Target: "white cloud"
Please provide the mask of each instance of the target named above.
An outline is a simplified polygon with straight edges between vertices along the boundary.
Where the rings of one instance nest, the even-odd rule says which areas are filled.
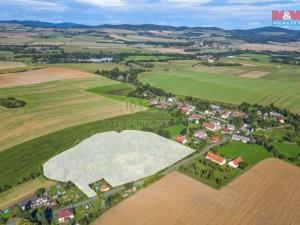
[[[12,0],[8,1],[6,0],[0,0],[0,4],[11,5],[19,5],[24,7],[28,7],[31,10],[38,10],[57,11],[63,11],[67,10],[67,7],[58,3],[48,1],[32,0]]]
[[[101,8],[102,7],[108,7],[125,8],[130,9],[134,8],[138,8],[142,9],[143,8],[147,9],[151,8],[154,9],[158,9],[161,7],[168,7],[179,6],[183,7],[188,6],[199,5],[210,2],[212,0],[160,0],[155,2],[151,2],[144,0],[137,1],[131,0],[75,0],[78,2],[94,5]]]
[[[75,0],[78,2],[94,5],[100,7],[123,7],[127,5],[127,3],[123,0]]]

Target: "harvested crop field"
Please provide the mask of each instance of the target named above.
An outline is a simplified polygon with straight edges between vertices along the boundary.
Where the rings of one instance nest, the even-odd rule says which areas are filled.
[[[4,61],[0,61],[0,70],[3,69],[8,69],[20,67],[26,67],[26,65],[24,63],[18,62]]]
[[[258,78],[263,77],[269,74],[269,72],[261,71],[253,71],[245,73],[244,73],[240,75],[240,77],[253,78]]]
[[[238,48],[242,50],[250,50],[261,51],[265,50],[276,51],[300,51],[300,47],[298,46],[291,46],[275,44],[252,44],[246,43],[248,44],[241,44],[237,45],[237,49]]]
[[[218,191],[211,188],[188,177],[176,172],[168,175],[156,183],[133,196],[125,200],[110,210],[101,217],[95,221],[94,225],[113,225],[117,224],[140,225],[155,225],[159,224],[186,225],[212,224],[233,225],[262,225],[266,224],[271,225],[294,225],[299,224],[300,218],[299,210],[300,206],[300,169],[292,165],[277,159],[268,159],[263,161],[235,180],[222,190]]]
[[[5,87],[21,86],[24,85],[34,84],[57,80],[73,79],[78,78],[84,78],[86,79],[95,77],[97,75],[95,75],[80,71],[67,68],[53,67],[49,68],[28,71],[19,73],[5,74],[1,75],[0,78],[0,88]]]
[[[64,128],[90,122],[121,115],[128,114],[144,110],[144,107],[132,107],[132,104],[127,103],[100,96],[84,90],[96,87],[115,84],[117,82],[101,77],[88,74],[84,72],[82,73],[92,77],[92,79],[72,79],[48,82],[39,84],[16,87],[4,88],[0,88],[0,97],[5,96],[12,96],[25,101],[27,106],[17,109],[8,109],[0,106],[0,151],[29,140]]]

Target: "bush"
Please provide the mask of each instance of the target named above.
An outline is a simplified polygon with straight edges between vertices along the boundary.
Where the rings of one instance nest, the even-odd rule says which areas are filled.
[[[27,104],[24,101],[16,99],[17,98],[11,97],[6,97],[4,98],[0,98],[0,105],[7,108],[16,108],[23,107]]]

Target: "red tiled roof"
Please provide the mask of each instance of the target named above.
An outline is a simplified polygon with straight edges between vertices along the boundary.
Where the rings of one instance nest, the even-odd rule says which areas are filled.
[[[203,116],[199,114],[194,114],[190,117],[193,119],[199,119],[203,118]]]
[[[242,162],[243,162],[241,158],[242,157],[237,157],[236,159],[232,160],[232,163],[237,166]]]
[[[61,210],[56,213],[58,219],[59,218],[64,218],[69,217],[74,215],[74,213],[73,209],[63,209],[65,210]]]
[[[187,140],[186,139],[184,136],[178,136],[177,138],[176,136],[176,141],[182,143]]]
[[[208,152],[206,156],[211,159],[220,163],[222,163],[225,159],[222,157],[211,152]]]
[[[215,125],[211,123],[205,122],[204,121],[203,125],[205,128],[214,129],[215,129]]]
[[[220,141],[220,137],[216,136],[213,136],[211,139],[212,142],[219,142]]]
[[[231,133],[231,130],[227,128],[225,128],[221,131],[224,133]]]

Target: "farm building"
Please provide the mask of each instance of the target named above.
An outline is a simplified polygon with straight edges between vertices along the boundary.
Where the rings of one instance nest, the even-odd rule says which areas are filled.
[[[243,162],[241,158],[242,157],[238,157],[228,163],[229,166],[236,168]]]
[[[247,143],[251,141],[251,139],[247,137],[235,134],[232,135],[232,140],[241,141],[245,143]]]
[[[64,223],[68,222],[72,219],[74,218],[74,210],[70,208],[71,209],[66,209],[57,211],[56,216],[58,220],[58,223]]]
[[[206,133],[203,131],[198,131],[197,134],[196,132],[194,136],[199,139],[202,140],[206,138],[207,138],[207,133]]]
[[[218,122],[205,122],[202,124],[204,128],[210,131],[214,132],[220,129],[221,127],[220,123]]]
[[[208,152],[206,155],[206,159],[208,159],[220,165],[224,165],[226,162],[225,158],[222,157],[211,152]]]
[[[180,143],[185,144],[187,143],[187,139],[183,136],[178,136],[177,138],[176,136],[176,141]]]

